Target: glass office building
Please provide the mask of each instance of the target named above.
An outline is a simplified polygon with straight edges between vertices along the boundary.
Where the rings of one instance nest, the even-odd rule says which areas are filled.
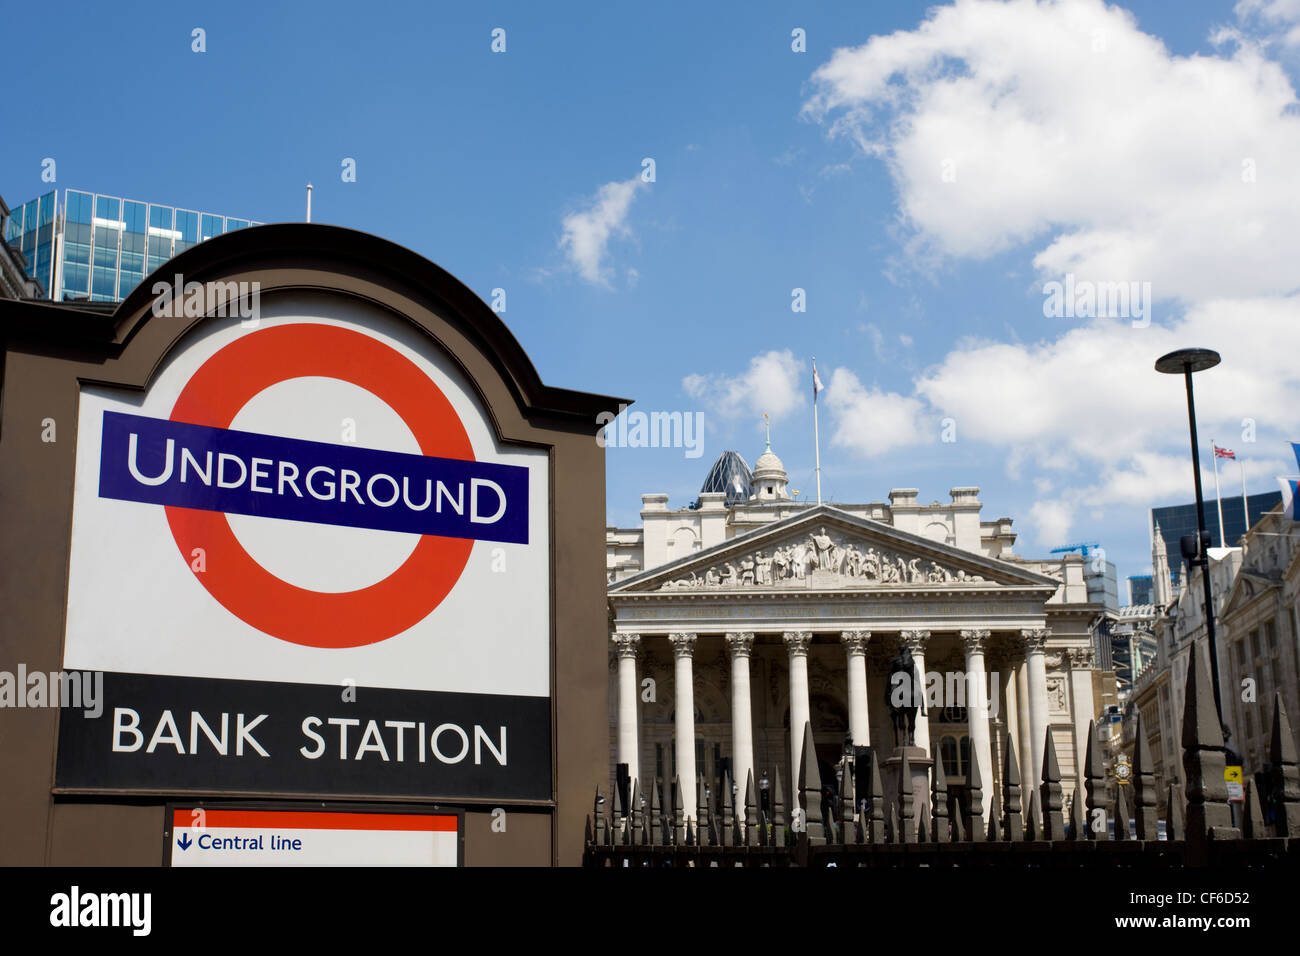
[[[1226,495],[1221,499],[1224,522],[1224,545],[1234,547],[1241,536],[1248,530],[1245,511],[1249,510],[1249,526],[1256,524],[1262,515],[1280,503],[1282,493],[1275,491],[1247,496],[1244,510],[1241,496]],[[1151,509],[1152,533],[1157,523],[1165,541],[1170,567],[1175,576],[1182,561],[1180,540],[1183,535],[1195,534],[1197,529],[1197,506],[1193,503]],[[1211,496],[1205,499],[1205,524],[1211,536],[1211,547],[1220,547],[1218,515],[1219,511],[1215,498]]]
[[[40,281],[52,301],[120,302],[151,272],[187,248],[216,235],[259,224],[253,221],[70,189],[52,192],[12,209],[4,239],[24,253],[30,276]]]

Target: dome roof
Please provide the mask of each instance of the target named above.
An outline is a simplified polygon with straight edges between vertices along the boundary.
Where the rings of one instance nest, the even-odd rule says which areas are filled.
[[[774,473],[779,473],[782,478],[786,474],[782,460],[772,452],[769,445],[756,462],[753,472],[753,477],[763,477],[774,476]]]
[[[735,451],[725,451],[713,464],[700,490],[701,494],[706,493],[726,493],[725,505],[729,507],[737,503],[747,501],[750,495],[751,471],[744,459]],[[698,498],[691,507],[697,510],[700,506],[701,502]]]

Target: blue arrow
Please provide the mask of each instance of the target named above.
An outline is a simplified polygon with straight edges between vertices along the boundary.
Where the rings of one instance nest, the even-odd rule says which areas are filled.
[[[178,841],[178,844],[182,851],[187,850],[193,841],[188,836],[188,834],[183,834]]]

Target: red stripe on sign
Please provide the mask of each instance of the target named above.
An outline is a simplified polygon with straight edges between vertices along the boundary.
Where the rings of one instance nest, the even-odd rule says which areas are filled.
[[[407,814],[383,814],[356,812],[219,810],[211,809],[203,810],[203,816],[196,819],[196,809],[174,810],[173,825],[174,829],[189,828],[339,829],[353,830],[457,832],[458,817],[447,815]]]

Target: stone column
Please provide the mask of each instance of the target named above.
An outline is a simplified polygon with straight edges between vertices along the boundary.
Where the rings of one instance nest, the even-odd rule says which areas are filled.
[[[847,682],[850,732],[854,746],[868,746],[870,741],[868,707],[866,662],[865,651],[871,636],[871,631],[842,631],[841,640],[847,655]]]
[[[1041,628],[1021,630],[1026,650],[1026,663],[1030,733],[1032,761],[1027,764],[1026,772],[1022,774],[1027,786],[1035,789],[1040,785],[1049,712],[1046,688],[1046,671],[1045,648],[1050,629]]]
[[[978,763],[981,781],[986,782],[982,789],[983,817],[988,820],[990,806],[993,802],[993,770],[990,742],[987,696],[988,690],[984,654],[990,632],[984,629],[969,629],[960,631],[966,655],[967,687],[966,701],[968,717],[972,759]]]
[[[1016,668],[1016,689],[1018,736],[1017,743],[1017,755],[1022,780],[1021,795],[1022,813],[1028,813],[1029,799],[1033,784],[1023,782],[1029,780],[1026,770],[1033,751],[1031,740],[1027,663],[1022,659]]]
[[[1074,728],[1077,787],[1075,799],[1083,799],[1083,769],[1086,752],[1089,723],[1095,717],[1091,670],[1093,666],[1093,652],[1090,647],[1069,649],[1068,656],[1070,671],[1071,707]]]
[[[926,670],[924,654],[931,632],[927,630],[907,630],[900,633],[900,643],[911,655],[921,684],[919,690],[923,693],[925,688]],[[915,727],[915,745],[924,749],[927,755],[932,757],[928,727],[928,711],[925,715],[918,709]]]
[[[753,768],[752,718],[749,662],[754,638],[753,632],[733,632],[726,635],[726,642],[731,658],[732,712],[732,765],[733,781],[738,789],[737,805],[742,813],[744,804],[748,777]],[[753,796],[756,803],[760,796],[755,792]]]
[[[628,764],[630,777],[634,780],[639,779],[638,713],[638,689],[636,669],[636,662],[639,650],[640,635],[633,633],[620,633],[612,636],[618,658],[618,705],[617,762]],[[647,789],[646,782],[642,781],[643,793]]]
[[[686,818],[695,818],[697,801],[693,688],[693,651],[697,635],[692,632],[676,632],[669,635],[675,658],[675,728],[676,774],[680,787],[683,811]]]
[[[800,762],[800,757],[804,736],[803,728],[810,716],[807,656],[813,633],[806,631],[788,631],[782,636],[789,653],[790,745],[791,788],[789,792],[797,805]]]
[[[1006,660],[1004,656],[1000,669],[1003,698],[1001,714],[1006,730],[1006,738],[1013,741],[1019,764],[1021,748],[1019,725],[1017,682],[1018,668],[1014,662]],[[1003,755],[1000,749],[994,759],[1000,766],[1003,760]]]

